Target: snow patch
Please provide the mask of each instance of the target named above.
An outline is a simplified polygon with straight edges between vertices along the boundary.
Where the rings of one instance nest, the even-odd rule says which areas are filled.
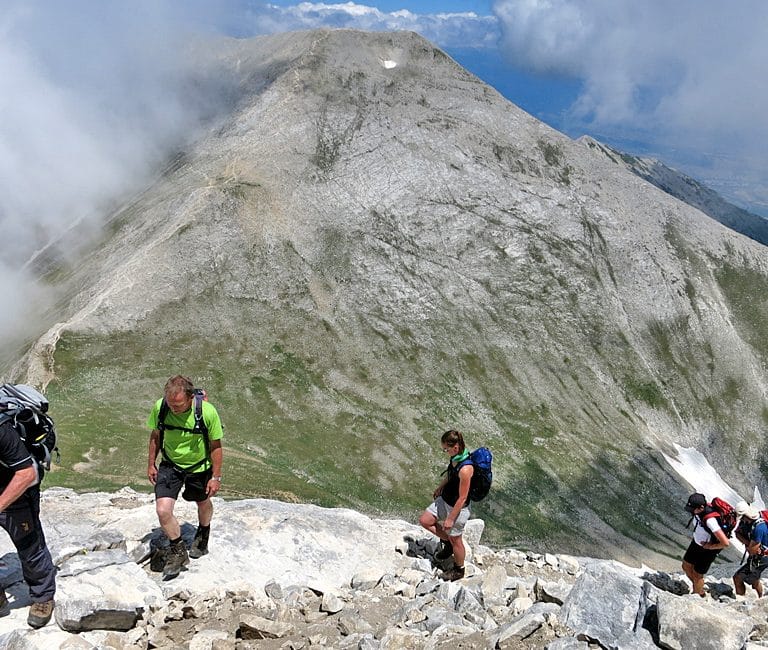
[[[391,69],[397,66],[397,62],[393,60],[381,60],[382,64],[385,69]]]
[[[693,448],[684,448],[674,443],[677,454],[676,459],[661,452],[665,459],[676,472],[697,492],[703,493],[709,502],[717,495],[735,506],[743,498],[725,482],[707,460],[705,456]],[[765,505],[759,489],[755,486],[752,497],[751,503],[759,509],[765,509]],[[733,536],[730,541],[731,545],[740,553],[744,553],[744,546]]]
[[[709,501],[717,495],[732,504],[744,499],[725,482],[707,460],[705,456],[693,448],[684,448],[674,443],[677,454],[676,459],[661,452],[665,459],[676,472],[697,492],[703,493]],[[759,491],[755,487],[755,495],[759,498]]]

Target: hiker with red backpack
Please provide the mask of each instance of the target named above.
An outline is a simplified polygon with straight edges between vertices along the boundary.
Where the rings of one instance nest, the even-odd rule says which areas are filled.
[[[163,579],[175,578],[189,562],[189,557],[198,558],[208,553],[208,545],[213,506],[211,499],[221,487],[223,454],[221,440],[223,433],[220,418],[214,406],[207,401],[204,391],[195,388],[190,378],[179,375],[169,378],[165,386],[164,397],[156,402],[146,423],[151,430],[149,445],[147,476],[154,487],[156,499],[156,510],[161,527],[169,539],[170,544],[163,572]],[[174,514],[175,503],[183,487],[182,499],[197,502],[198,527],[188,553],[182,537],[180,525]],[[162,460],[157,467],[157,458],[162,452]]]
[[[704,494],[695,493],[690,495],[684,509],[691,515],[690,526],[691,521],[695,521],[693,538],[683,558],[682,569],[692,583],[693,592],[705,598],[704,583],[704,577],[721,550],[730,544],[729,537],[736,524],[736,513],[731,505],[717,497],[709,504]]]
[[[761,575],[768,566],[768,522],[768,511],[761,511],[756,507],[745,502],[740,502],[736,507],[736,512],[741,517],[735,533],[738,540],[745,544],[745,552],[748,556],[747,560],[736,572],[733,576],[736,594],[744,596],[746,592],[746,584],[750,585],[755,591],[759,597],[763,597],[763,588],[761,580]]]

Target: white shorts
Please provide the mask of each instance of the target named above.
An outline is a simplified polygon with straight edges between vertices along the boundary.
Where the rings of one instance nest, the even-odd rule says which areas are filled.
[[[428,512],[437,518],[438,522],[442,524],[453,509],[453,506],[448,505],[440,495],[427,509]],[[470,510],[469,506],[465,506],[460,512],[454,524],[448,533],[450,537],[457,537],[462,535],[465,526],[470,516]]]

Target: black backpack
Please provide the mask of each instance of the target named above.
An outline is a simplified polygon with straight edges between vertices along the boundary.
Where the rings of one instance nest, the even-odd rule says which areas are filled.
[[[47,398],[34,388],[24,384],[5,384],[0,385],[0,423],[11,422],[14,428],[37,463],[44,470],[50,470],[52,454],[56,453],[57,463],[60,459],[54,422],[47,413],[49,406]]]
[[[210,457],[210,452],[209,431],[203,417],[202,406],[202,402],[207,400],[207,392],[203,389],[195,388],[193,392],[193,401],[194,417],[195,423],[192,429],[165,424],[165,420],[170,410],[165,398],[163,398],[158,415],[157,428],[160,433],[159,440],[159,447],[167,461],[173,464],[164,448],[164,432],[167,430],[177,430],[202,435],[206,453],[205,458],[191,467],[183,469],[187,473],[192,472],[198,467],[206,462]]]

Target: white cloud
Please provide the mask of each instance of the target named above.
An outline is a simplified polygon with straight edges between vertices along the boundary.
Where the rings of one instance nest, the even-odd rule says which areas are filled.
[[[5,0],[0,20],[0,226],[3,232],[0,266],[9,294],[0,317],[0,339],[25,327],[29,336],[30,307],[43,301],[47,293],[34,283],[26,263],[34,253],[74,223],[102,217],[116,199],[144,185],[151,176],[151,170],[188,136],[203,114],[214,108],[205,97],[215,97],[189,53],[189,34],[204,22],[213,23],[217,17],[206,10],[203,2],[192,0],[182,5],[171,0],[137,0],[133,2],[73,0],[64,4],[37,0]]]
[[[502,27],[504,48],[514,64],[537,71],[583,79],[584,89],[573,109],[573,116],[596,127],[627,126],[656,133],[658,137],[674,137],[681,143],[713,144],[729,140],[744,148],[768,135],[768,122],[765,117],[768,106],[768,88],[764,70],[768,55],[768,4],[760,0],[746,0],[735,5],[712,0],[669,2],[662,0],[629,1],[625,0],[498,0],[493,7]]]
[[[127,4],[107,1],[98,3],[86,2],[51,3],[30,1],[6,2],[0,24],[0,114],[0,226],[18,242],[17,246],[0,248],[0,259],[18,267],[23,257],[44,239],[103,206],[105,201],[144,182],[150,165],[159,161],[197,121],[202,109],[199,95],[191,96],[187,91],[193,64],[181,41],[189,27],[184,14],[173,10],[171,3],[142,1]]]
[[[351,2],[334,4],[302,2],[291,6],[267,5],[255,8],[251,13],[252,29],[255,33],[273,32],[324,27],[350,28],[374,31],[389,31],[408,30],[415,31],[442,47],[472,46],[477,47],[492,47],[497,43],[499,36],[497,19],[492,16],[480,16],[474,12],[417,14],[405,9],[392,12],[383,12],[373,6]]]

